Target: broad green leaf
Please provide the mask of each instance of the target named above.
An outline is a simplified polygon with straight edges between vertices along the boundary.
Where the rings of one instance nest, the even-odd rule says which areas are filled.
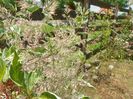
[[[12,65],[14,66],[18,64],[20,64],[19,59],[18,53],[16,52],[14,52],[14,57]],[[21,68],[21,66],[18,67]]]
[[[87,96],[85,96],[80,99],[91,99]]]
[[[49,33],[54,31],[55,29],[52,25],[48,24],[43,24],[42,27],[42,31],[45,33]]]
[[[29,73],[27,72],[24,73],[25,87],[26,88],[28,93],[30,94],[31,93],[33,88],[37,83],[40,79],[41,78],[41,74],[42,72],[38,69]]]
[[[25,85],[24,88],[25,88],[27,93],[30,94],[31,94],[32,90],[31,91],[32,87],[31,89],[32,85],[30,85],[30,79],[32,72],[28,73],[29,72],[24,72],[24,81]]]
[[[3,82],[5,82],[9,79],[10,75],[9,72],[10,68],[8,67],[6,67],[6,71],[4,77],[3,78]]]
[[[40,8],[36,5],[33,5],[27,9],[28,11],[32,13],[38,10]]]
[[[22,64],[20,63],[18,54],[15,52],[14,53],[14,58],[12,64],[10,68],[10,78],[19,86],[24,86],[24,72],[22,70]]]
[[[51,92],[44,92],[40,95],[39,99],[62,99],[59,97],[55,94]]]
[[[4,58],[8,58],[9,57],[14,53],[15,49],[14,45],[13,47],[12,45],[9,49],[5,48],[2,53],[2,57]]]
[[[6,72],[6,65],[4,61],[0,58],[0,81],[2,81],[4,76]]]

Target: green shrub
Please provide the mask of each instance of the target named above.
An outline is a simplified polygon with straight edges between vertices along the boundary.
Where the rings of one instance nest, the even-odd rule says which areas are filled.
[[[0,3],[0,5],[5,7],[6,8],[13,14],[15,14],[16,11],[17,13],[18,8],[17,10],[18,6],[18,5],[16,1],[17,0],[1,0]]]

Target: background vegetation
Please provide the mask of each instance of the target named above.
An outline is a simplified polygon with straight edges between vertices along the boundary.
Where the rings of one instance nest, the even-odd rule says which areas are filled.
[[[133,85],[132,86],[133,79],[132,75],[133,65],[133,23],[132,10],[130,10],[126,13],[120,16],[114,17],[114,13],[111,14],[106,11],[102,14],[103,13],[95,13],[85,9],[79,1],[73,0],[42,0],[39,2],[28,0],[1,0],[0,3],[0,70],[0,98],[13,99],[122,99],[132,99]],[[112,5],[114,5],[118,3],[121,8],[127,6],[127,0],[103,0]]]

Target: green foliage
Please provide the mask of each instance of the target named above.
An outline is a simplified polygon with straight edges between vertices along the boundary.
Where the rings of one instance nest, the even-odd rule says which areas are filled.
[[[99,42],[100,43],[92,44],[88,45],[89,52],[90,51],[100,50],[102,46],[103,45]]]
[[[16,41],[21,39],[20,38],[22,35],[22,30],[20,26],[16,25],[11,25],[8,29],[4,29],[6,30],[2,33],[1,39],[2,41],[0,42],[4,41],[4,44],[8,45],[5,47],[13,45],[16,46],[19,42]]]
[[[50,33],[54,31],[55,29],[55,27],[50,24],[43,24],[42,27],[42,31],[45,33]]]
[[[123,7],[127,6],[128,0],[100,0],[106,2],[112,5],[116,5],[117,4],[121,7]]]
[[[17,6],[18,6],[16,2],[16,0],[1,0],[0,5],[2,5],[10,11],[12,11],[10,12],[14,14],[17,10]]]
[[[56,27],[55,27],[51,24],[43,24],[42,27],[42,31],[47,38],[50,37],[54,37],[54,33],[56,29]]]
[[[26,99],[30,99],[38,97],[40,99],[60,99],[59,97],[51,92],[46,92],[42,93],[39,97],[39,95],[35,93],[33,89],[38,82],[41,78],[42,73],[41,69],[36,69],[30,72],[24,71],[22,69],[22,64],[20,60],[19,52],[14,48],[16,47],[11,47],[8,49],[3,49],[5,50],[0,53],[0,81],[6,81],[7,79],[11,79],[17,86],[21,88],[22,93],[20,93],[28,98]],[[41,50],[39,49],[38,49],[39,51]]]
[[[6,72],[6,65],[4,61],[0,58],[0,81],[2,81]]]
[[[62,99],[59,97],[55,94],[51,92],[45,92],[41,94],[39,98],[40,99]]]
[[[94,33],[90,34],[88,34],[87,42],[88,41],[90,41],[94,40],[102,35],[102,33],[101,35],[102,31],[95,31]]]
[[[5,31],[4,27],[4,24],[0,19],[0,37],[2,33],[3,35],[4,29]]]
[[[91,99],[89,97],[85,96],[80,99]]]
[[[30,53],[30,55],[35,55],[31,57],[34,57],[39,56],[39,60],[43,55],[48,55],[48,60],[46,56],[46,64],[51,65],[52,61],[56,65],[60,64],[64,66],[76,66],[80,65],[81,70],[82,72],[82,68],[85,68],[85,72],[89,70],[92,66],[87,66],[87,62],[90,58],[87,61],[87,55],[91,55],[92,52],[92,57],[96,55],[95,52],[100,53],[100,55],[104,57],[102,58],[113,59],[123,59],[125,56],[125,50],[123,47],[125,42],[129,40],[129,36],[132,31],[128,28],[131,28],[132,24],[131,24],[130,20],[125,20],[127,21],[123,22],[116,20],[112,22],[108,16],[103,17],[99,16],[97,16],[98,20],[92,19],[95,17],[91,17],[91,12],[82,8],[80,4],[78,3],[74,3],[72,2],[77,0],[57,0],[61,3],[61,7],[64,7],[65,4],[73,4],[77,7],[75,11],[76,11],[77,16],[75,18],[71,18],[66,16],[70,24],[60,25],[58,27],[54,25],[46,23],[50,20],[46,20],[48,21],[42,25],[41,30],[45,38],[49,37],[48,38],[42,45],[40,44],[36,44],[34,48],[31,43],[31,49],[24,49],[24,51],[26,51]],[[2,49],[0,52],[0,82],[6,82],[7,79],[11,79],[21,90],[20,94],[28,99],[61,99],[57,95],[51,92],[35,93],[34,89],[36,85],[41,78],[42,76],[42,72],[40,68],[34,70],[30,72],[26,71],[23,70],[23,61],[21,61],[21,56],[20,50],[19,50],[12,46],[13,47]],[[16,44],[17,42],[21,43],[17,40],[20,40],[20,36],[22,36],[22,31],[20,27],[16,25],[12,25],[5,33],[4,23],[3,22],[5,21],[0,21],[0,41],[4,34],[9,41],[14,41]],[[13,12],[17,11],[16,8],[16,2],[12,0],[2,0],[0,3],[8,9],[12,8],[16,10],[10,10]],[[28,12],[33,13],[39,9],[39,6],[33,5],[26,9]],[[110,1],[104,0],[107,2],[112,2],[112,4],[121,3],[120,6],[125,6],[126,2],[127,1],[121,0]],[[58,45],[60,46],[56,45],[56,40],[57,38],[62,39],[63,37],[63,44],[58,40],[57,42],[62,44]],[[73,30],[78,29],[76,28],[84,29],[78,33]],[[64,49],[64,37],[66,41],[71,40],[70,42],[66,42],[67,44]],[[84,83],[88,85],[86,86],[93,87],[90,83],[84,82]],[[83,97],[80,99],[91,99],[88,97]],[[66,49],[70,49],[68,52],[64,50]],[[120,25],[121,28],[116,27]],[[64,59],[62,62],[62,55]],[[28,0],[28,3],[32,1]],[[42,0],[43,3],[46,0]],[[10,6],[8,8],[8,2]],[[82,36],[86,36],[83,39]],[[61,47],[61,50],[57,49]],[[64,52],[61,52],[62,49]],[[90,16],[89,18],[87,17]],[[57,33],[56,35],[54,34]],[[65,54],[67,53],[68,55]],[[48,62],[50,61],[51,63]]]
[[[32,5],[28,8],[26,9],[31,13],[32,13],[38,10],[40,8],[36,5]]]
[[[83,9],[80,3],[75,3],[77,2],[74,3],[76,7],[76,14],[77,14],[76,18],[73,19],[76,26],[77,27],[83,27],[86,23],[87,25],[88,19],[89,11],[84,8]]]
[[[10,77],[14,83],[21,87],[24,93],[29,97],[33,97],[32,94],[34,94],[33,89],[38,81],[41,77],[41,72],[40,70],[36,70],[31,72],[27,72],[22,70],[22,64],[20,63],[19,56],[17,52],[14,52],[14,56],[11,67],[10,68]]]
[[[41,55],[45,54],[46,50],[44,47],[37,47],[34,49],[29,51],[30,54],[38,56],[43,56]]]
[[[25,93],[29,96],[27,97],[35,97],[33,95],[37,93],[34,93],[33,89],[40,79],[41,77],[41,71],[39,69],[35,69],[37,70],[27,73],[29,72],[24,72],[24,81],[23,79],[24,84],[23,88]]]
[[[10,47],[9,49],[5,49],[1,52],[0,57],[0,62],[1,60],[0,64],[1,62],[0,67],[1,69],[0,70],[1,74],[0,81],[7,82],[5,81],[9,79],[9,73],[10,65],[12,61],[12,54],[14,51],[14,47]]]
[[[22,69],[22,64],[20,63],[18,54],[15,52],[14,53],[14,58],[12,64],[10,68],[10,76],[13,81],[19,86],[24,86],[24,81],[23,83],[24,79],[24,72],[20,69]]]

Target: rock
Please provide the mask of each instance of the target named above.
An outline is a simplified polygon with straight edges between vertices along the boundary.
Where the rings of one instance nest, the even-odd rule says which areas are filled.
[[[115,67],[112,65],[110,65],[108,66],[109,70],[111,70]]]
[[[92,67],[91,64],[85,64],[85,70],[88,70]]]

